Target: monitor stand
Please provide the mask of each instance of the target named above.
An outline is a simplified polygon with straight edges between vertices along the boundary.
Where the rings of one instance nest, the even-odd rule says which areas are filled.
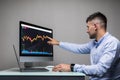
[[[22,72],[48,72],[49,70],[44,67],[36,67],[38,68],[34,67],[33,68],[33,63],[31,62],[24,62],[24,70],[23,68]]]

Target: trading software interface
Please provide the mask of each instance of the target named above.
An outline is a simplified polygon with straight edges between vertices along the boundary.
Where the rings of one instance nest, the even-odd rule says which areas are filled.
[[[40,55],[44,55],[42,56],[47,55],[52,55],[53,51],[53,46],[48,44],[47,42],[48,40],[47,36],[50,37],[52,37],[52,30],[50,30],[46,28],[38,27],[25,24],[21,24],[21,32],[20,30],[21,35],[20,33],[21,39],[21,54],[24,55],[38,55],[36,56]]]

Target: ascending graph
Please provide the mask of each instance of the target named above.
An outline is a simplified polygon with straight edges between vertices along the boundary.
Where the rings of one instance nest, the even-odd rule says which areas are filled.
[[[43,34],[43,36],[39,35],[36,35],[36,37],[32,38],[29,36],[23,36],[22,39],[23,41],[27,40],[31,42],[31,43],[38,40],[39,39],[41,39],[43,42],[46,38],[47,39],[48,36],[44,36]]]

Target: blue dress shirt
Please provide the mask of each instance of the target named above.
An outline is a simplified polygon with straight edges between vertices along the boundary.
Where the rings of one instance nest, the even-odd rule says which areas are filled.
[[[106,33],[106,34],[96,42],[95,40],[88,42],[90,43],[82,44],[76,44],[64,42],[60,42],[60,47],[61,47],[67,50],[71,51],[75,53],[87,54],[88,52],[90,55],[91,65],[83,65],[75,64],[74,68],[74,72],[81,72],[86,74],[87,75],[91,76],[91,80],[109,80],[109,78],[104,76],[108,69],[109,69],[114,58],[116,53],[117,45],[119,41],[119,40],[114,37],[107,32]]]

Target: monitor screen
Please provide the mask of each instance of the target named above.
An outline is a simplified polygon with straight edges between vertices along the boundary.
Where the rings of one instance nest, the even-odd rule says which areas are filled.
[[[27,23],[27,22],[20,21],[20,55],[21,57],[24,57],[24,60],[26,60],[27,58],[34,58],[35,61],[35,56],[37,59],[38,57],[42,57],[43,58],[43,57],[53,57],[53,46],[52,45],[50,45],[47,43],[48,40],[47,37],[51,37],[52,38],[53,37],[53,30],[52,29],[46,28],[45,27],[39,26],[38,25],[34,25],[35,24]],[[31,63],[31,60],[33,60],[33,59],[30,60]],[[39,58],[38,60],[40,60]],[[29,62],[29,59],[28,59]],[[23,60],[20,60],[23,61]],[[26,57],[26,58],[25,57]],[[23,58],[22,59],[23,59]]]

